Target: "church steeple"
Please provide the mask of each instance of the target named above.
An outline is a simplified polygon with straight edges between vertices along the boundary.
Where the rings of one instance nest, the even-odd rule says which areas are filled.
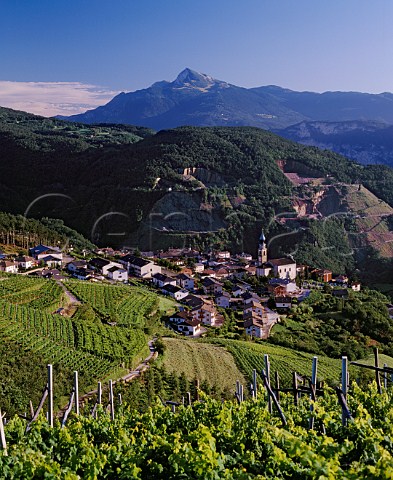
[[[259,236],[258,253],[258,264],[262,264],[267,262],[267,252],[266,239],[264,234],[262,230],[260,237]]]

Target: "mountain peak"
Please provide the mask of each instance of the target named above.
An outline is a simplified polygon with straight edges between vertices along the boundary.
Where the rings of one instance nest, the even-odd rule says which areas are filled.
[[[180,72],[176,79],[173,83],[176,86],[183,87],[188,86],[186,87],[203,88],[207,88],[219,82],[212,77],[202,73],[197,72],[189,68],[185,68],[182,72]]]

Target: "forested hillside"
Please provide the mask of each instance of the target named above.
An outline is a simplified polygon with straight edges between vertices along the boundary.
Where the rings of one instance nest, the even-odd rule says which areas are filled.
[[[164,248],[170,246],[229,247],[235,251],[248,250],[254,254],[261,227],[269,237],[297,231],[296,235],[272,246],[272,254],[281,254],[295,240],[300,244],[317,242],[326,234],[326,238],[343,238],[337,245],[344,255],[353,246],[348,235],[348,220],[339,221],[323,234],[308,225],[291,226],[284,222],[277,222],[278,217],[295,215],[294,198],[312,197],[323,187],[329,194],[328,185],[335,186],[338,197],[337,208],[326,205],[317,217],[351,211],[341,193],[343,185],[364,185],[381,200],[393,205],[393,169],[381,166],[362,166],[333,153],[299,145],[258,128],[240,127],[185,127],[154,133],[143,128],[115,126],[87,126],[42,118],[2,108],[0,122],[0,205],[3,210],[15,213],[29,212],[29,216],[60,218],[98,244],[134,245],[143,249]],[[351,269],[354,261],[341,255],[339,264],[334,265],[333,257],[326,250],[319,260],[335,270]],[[311,188],[294,184],[280,166],[285,164],[300,176],[310,177]],[[301,220],[308,221],[307,215]]]

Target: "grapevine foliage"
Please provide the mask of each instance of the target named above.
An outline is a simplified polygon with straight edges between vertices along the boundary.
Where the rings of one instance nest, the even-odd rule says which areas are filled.
[[[287,478],[308,479],[392,479],[393,463],[393,398],[391,391],[378,395],[375,386],[362,390],[355,386],[348,400],[355,419],[345,427],[341,425],[341,412],[335,395],[331,390],[314,405],[316,430],[307,429],[311,402],[304,396],[299,407],[294,407],[290,397],[284,397],[281,402],[289,424],[283,429],[277,416],[268,414],[265,397],[261,393],[257,401],[250,400],[238,405],[231,401],[221,402],[207,397],[190,407],[180,407],[174,415],[169,408],[158,405],[141,414],[123,405],[118,411],[114,422],[101,410],[96,420],[89,417],[73,417],[63,430],[58,424],[51,430],[44,419],[35,423],[31,432],[25,435],[23,421],[17,417],[6,425],[8,456],[0,455],[0,470],[3,478],[37,478],[98,479],[105,478],[128,479],[283,479]],[[326,428],[326,436],[319,433],[317,427],[322,420]]]

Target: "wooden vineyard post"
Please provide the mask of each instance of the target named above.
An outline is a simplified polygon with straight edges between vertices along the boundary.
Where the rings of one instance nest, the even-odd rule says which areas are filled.
[[[118,393],[118,405],[122,405],[122,397],[121,393]]]
[[[276,393],[276,397],[279,403],[280,399],[280,384],[279,375],[278,371],[275,371],[275,377]]]
[[[67,419],[72,409],[72,407],[75,395],[75,391],[73,390],[70,396],[69,404],[64,414],[61,425],[62,425],[62,429],[65,426]]]
[[[379,395],[380,394],[382,393],[382,389],[381,384],[379,370],[379,361],[378,348],[375,348],[374,351],[374,366],[376,367],[375,371],[376,381]]]
[[[341,381],[342,385],[342,391],[345,401],[347,401],[348,385],[348,359],[345,355],[342,358],[342,377]],[[345,426],[347,425],[347,417],[348,419],[346,412],[344,411],[344,407],[342,407],[342,425]]]
[[[31,418],[35,417],[34,416],[34,409],[32,401],[30,399],[29,403]]]
[[[113,388],[113,384],[112,380],[109,380],[109,393],[110,411],[111,419],[113,422],[114,418],[114,405]]]
[[[310,384],[311,389],[311,393],[310,398],[315,401],[316,384],[317,376],[317,371],[318,357],[314,355],[313,360],[312,367],[311,386]],[[312,429],[314,428],[314,418],[312,414],[314,410],[313,404],[312,406],[311,404],[310,409],[311,415],[309,421],[309,428]]]
[[[292,376],[293,389],[294,401],[294,405],[297,406],[298,406],[298,388],[297,377],[297,373],[293,371]]]
[[[7,456],[7,448],[5,436],[3,419],[3,415],[0,408],[0,436],[1,446],[4,452],[4,455]]]
[[[236,398],[239,404],[241,403],[240,386],[240,381],[238,380],[236,380],[235,399]]]
[[[252,386],[253,390],[253,397],[256,401],[257,397],[257,373],[256,369],[253,369],[253,382]]]
[[[264,357],[265,371],[267,384],[268,384],[270,388],[270,365],[269,358],[268,354],[265,354]],[[268,410],[271,415],[272,412],[272,400],[269,392],[269,388],[265,384],[267,392],[268,402]]]
[[[52,426],[53,428],[53,366],[50,364],[47,365],[48,379],[48,422],[51,428]]]
[[[192,405],[191,398],[191,393],[189,392],[187,392],[187,403],[190,407]]]
[[[75,402],[75,411],[76,415],[79,415],[79,397],[78,378],[78,371],[74,371],[74,388],[75,398],[74,396]]]
[[[271,388],[270,384],[269,384],[267,375],[263,369],[262,372],[262,377],[267,391],[269,396],[273,401],[277,409],[281,419],[283,425],[284,427],[287,423],[285,416],[278,401]]]
[[[388,375],[386,371],[384,373],[384,388],[387,389],[388,383]],[[384,364],[384,368],[385,370],[388,366],[385,362]]]

